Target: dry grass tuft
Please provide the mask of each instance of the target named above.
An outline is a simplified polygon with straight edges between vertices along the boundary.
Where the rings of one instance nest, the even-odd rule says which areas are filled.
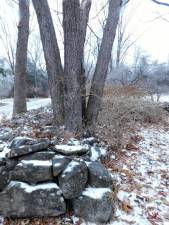
[[[134,133],[136,126],[146,124],[157,124],[165,120],[166,116],[166,112],[158,105],[150,100],[144,99],[144,93],[140,92],[134,87],[124,87],[124,90],[120,88],[110,91],[110,88],[106,89],[106,93],[104,97],[102,105],[102,109],[99,115],[97,127],[96,131],[99,137],[100,137],[109,144],[110,144],[113,149],[117,150],[124,147],[126,134],[130,133]]]

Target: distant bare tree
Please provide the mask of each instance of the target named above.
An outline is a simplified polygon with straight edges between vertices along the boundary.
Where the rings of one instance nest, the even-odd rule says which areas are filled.
[[[14,91],[14,97],[13,116],[14,116],[19,113],[26,112],[27,109],[26,104],[26,74],[27,54],[28,41],[29,33],[29,0],[19,0],[19,8],[20,18],[18,26],[18,36],[16,52],[15,74]]]

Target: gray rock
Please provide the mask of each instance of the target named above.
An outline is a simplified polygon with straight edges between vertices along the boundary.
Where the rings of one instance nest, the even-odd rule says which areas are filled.
[[[6,165],[6,158],[2,157],[0,159],[0,166],[2,166]]]
[[[53,159],[52,161],[53,169],[53,176],[55,177],[57,176],[66,168],[68,164],[71,160],[70,158],[60,155],[56,155]]]
[[[10,181],[10,177],[8,169],[4,166],[1,166],[0,169],[0,191],[2,191],[7,185]]]
[[[55,151],[65,155],[82,155],[88,152],[90,149],[88,145],[55,145],[54,149]]]
[[[82,144],[85,144],[92,145],[99,142],[98,141],[95,137],[88,137],[90,138],[86,138],[82,140]]]
[[[87,182],[88,176],[88,172],[87,167],[83,161],[78,161],[72,160],[68,165],[66,168],[59,177],[59,185],[62,191],[65,198],[67,199],[71,199],[79,196],[82,192]]]
[[[39,152],[36,152],[31,154],[25,155],[20,157],[19,160],[50,160],[55,156],[55,152],[51,151],[43,151]]]
[[[33,186],[31,186],[25,183],[12,181],[3,192],[0,192],[0,215],[7,217],[21,218],[40,217],[54,217],[65,213],[66,209],[66,206],[60,190],[58,186],[54,183],[47,183],[39,185]]]
[[[37,143],[33,144],[34,142],[32,144],[20,145],[19,147],[15,147],[15,149],[13,146],[16,146],[14,145],[13,144],[11,149],[8,153],[7,156],[9,158],[13,158],[25,155],[36,152],[43,150],[48,148],[50,144],[50,141],[47,139],[39,141],[39,143]]]
[[[90,154],[89,152],[90,160],[93,161],[98,161],[102,159],[104,159],[104,158],[106,154],[106,150],[103,148],[96,145],[94,147],[93,145],[90,149]]]
[[[49,161],[30,160],[22,160],[24,161],[20,161],[11,172],[11,180],[26,182],[30,184],[36,184],[40,182],[51,181],[53,177],[52,176],[52,161],[47,160]]]
[[[12,130],[13,129],[7,128],[1,128],[0,131],[0,140],[5,141],[6,141],[12,138],[13,135]]]
[[[12,141],[9,146],[10,149],[16,149],[20,147],[20,146],[27,145],[32,145],[37,143],[37,140],[29,138],[30,137],[26,137],[18,136],[20,137],[15,137]]]
[[[109,220],[112,214],[113,206],[113,201],[111,193],[111,190],[107,188],[86,188],[83,192],[81,196],[77,198],[72,200],[72,203],[75,216],[81,217],[82,218],[86,221],[88,221],[96,223],[101,223],[106,224]]]
[[[7,186],[11,179],[10,171],[13,170],[13,169],[16,165],[17,164],[17,160],[8,160],[4,158],[4,165],[2,166],[0,166],[0,191],[1,191]]]
[[[98,188],[106,187],[110,187],[112,183],[112,178],[110,174],[104,166],[99,162],[91,162],[87,163],[87,164],[89,172],[89,176],[88,183],[91,187],[100,187]]]

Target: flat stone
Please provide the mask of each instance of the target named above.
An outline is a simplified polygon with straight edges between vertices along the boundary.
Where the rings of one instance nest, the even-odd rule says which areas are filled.
[[[9,146],[10,149],[16,149],[20,147],[20,146],[27,145],[32,145],[37,143],[37,140],[27,137],[23,136],[25,137],[20,136],[19,137],[15,137],[11,142]]]
[[[26,182],[30,184],[36,184],[40,182],[50,181],[53,179],[52,174],[52,161],[47,160],[49,161],[31,160],[23,160],[19,162],[11,172],[11,180]]]
[[[68,164],[71,160],[70,158],[60,155],[56,155],[53,159],[52,161],[53,169],[53,176],[55,177],[57,176],[66,168]]]
[[[59,177],[59,185],[62,191],[65,198],[67,199],[71,199],[79,196],[82,192],[87,182],[88,176],[88,172],[86,164],[85,165],[84,161],[78,161],[72,160],[65,169]]]
[[[22,218],[41,217],[54,217],[65,213],[66,211],[66,205],[63,198],[60,190],[56,183],[47,183],[41,184],[34,186],[32,186],[22,182],[18,182],[12,181],[3,192],[0,192],[0,215],[6,217]]]
[[[72,200],[73,209],[75,216],[83,218],[85,221],[97,223],[101,223],[106,224],[109,220],[112,214],[113,206],[113,201],[111,191],[109,188],[86,188],[83,192],[81,196]]]
[[[110,174],[104,166],[99,162],[90,162],[88,163],[87,164],[87,165],[89,172],[88,184],[92,187],[96,187],[100,188],[105,187],[110,187],[112,183],[112,178]]]
[[[9,158],[13,158],[25,155],[36,152],[44,150],[48,148],[50,144],[50,141],[47,139],[43,140],[42,140],[38,143],[26,145],[19,145],[21,146],[14,148],[12,145],[12,149],[7,153],[7,157]]]
[[[55,151],[65,155],[82,155],[88,152],[90,149],[88,145],[55,145],[54,149]]]

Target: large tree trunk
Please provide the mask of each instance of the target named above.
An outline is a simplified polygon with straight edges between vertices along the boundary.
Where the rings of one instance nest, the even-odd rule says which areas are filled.
[[[84,48],[86,37],[87,30],[87,26],[89,18],[89,14],[91,6],[91,0],[82,0],[80,8],[80,32],[81,38],[80,42],[81,46],[80,45],[81,57],[81,67],[80,82],[81,92],[82,110],[82,118],[84,125],[86,122],[86,78],[84,66]]]
[[[70,131],[75,132],[82,130],[82,113],[81,94],[81,90],[79,82],[79,78],[81,73],[81,47],[80,40],[81,42],[80,29],[80,5],[79,0],[63,0],[63,18],[64,40],[64,65],[65,87],[65,121],[66,129]]]
[[[105,83],[108,70],[109,63],[111,58],[111,54],[114,40],[115,39],[116,31],[119,19],[119,17],[121,6],[121,0],[110,0],[109,3],[108,17],[106,23],[104,30],[101,46],[99,52],[96,66],[92,82],[87,108],[87,121],[89,126],[94,126],[96,122],[100,108],[101,103],[101,99],[103,94],[104,85]]]
[[[27,111],[26,102],[26,75],[27,55],[28,38],[29,34],[29,1],[27,0],[19,0],[19,8],[20,18],[18,26],[18,36],[16,53],[15,72],[14,94],[14,98],[13,115],[14,116],[19,113],[25,112]]]
[[[41,37],[44,53],[49,81],[49,85],[51,97],[54,116],[54,118],[56,125],[60,125],[63,124],[64,120],[64,103],[63,82],[64,76],[63,71],[59,49],[53,24],[53,23],[49,7],[47,0],[33,0],[34,9],[35,9],[38,21]]]

